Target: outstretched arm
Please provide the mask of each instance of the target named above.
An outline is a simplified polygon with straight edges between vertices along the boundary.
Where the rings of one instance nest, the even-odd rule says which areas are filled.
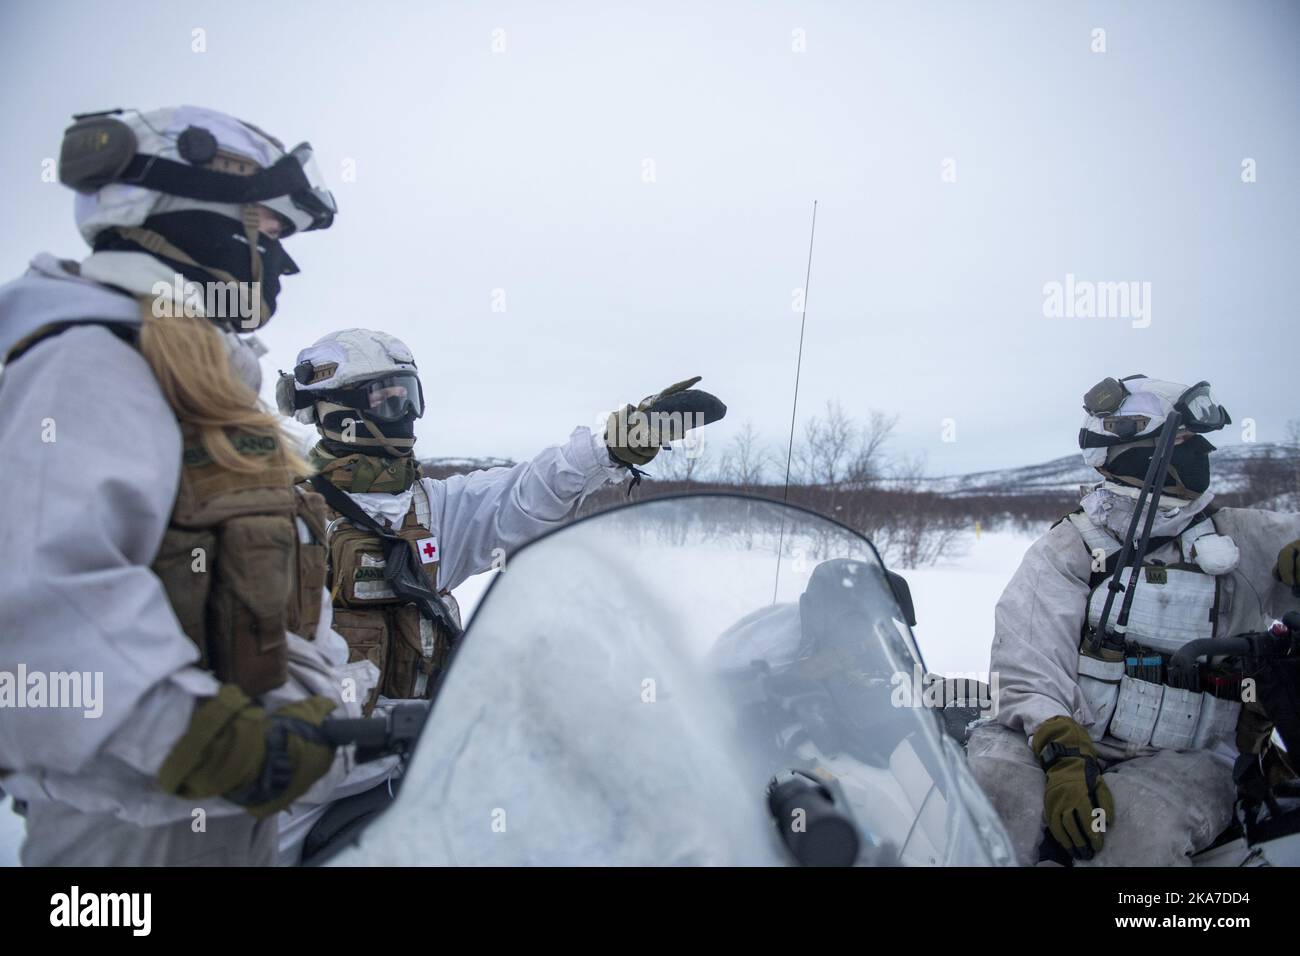
[[[531,460],[514,466],[489,469],[439,480],[422,479],[429,496],[442,554],[438,581],[439,589],[453,589],[470,576],[492,568],[495,550],[508,552],[563,522],[586,494],[608,482],[621,480],[628,472],[611,461],[603,438],[582,427],[576,428],[566,443],[546,448]]]

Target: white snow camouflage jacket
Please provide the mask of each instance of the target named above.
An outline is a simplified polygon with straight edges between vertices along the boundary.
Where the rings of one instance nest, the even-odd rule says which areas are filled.
[[[996,605],[990,671],[999,674],[1000,696],[996,720],[1030,738],[1043,721],[1063,714],[1088,727],[1094,719],[1077,681],[1079,646],[1087,607],[1093,555],[1071,522],[1061,521],[1031,546]],[[1225,636],[1260,629],[1287,610],[1300,605],[1287,588],[1274,580],[1272,573],[1281,546],[1300,537],[1300,514],[1223,507],[1212,516],[1217,532],[1233,538],[1241,554],[1238,566],[1222,578],[1225,609],[1220,613],[1219,633]],[[1097,748],[1103,757],[1129,756],[1123,745],[1106,737]]]

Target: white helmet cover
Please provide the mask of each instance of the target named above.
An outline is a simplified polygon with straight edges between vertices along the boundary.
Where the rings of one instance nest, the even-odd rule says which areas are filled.
[[[124,111],[113,118],[128,126],[136,137],[138,153],[184,163],[178,144],[182,133],[191,126],[200,127],[212,134],[220,151],[250,161],[261,169],[268,169],[287,154],[283,145],[272,137],[232,116],[202,107],[180,106],[146,112]],[[138,226],[155,213],[195,209],[213,211],[237,220],[241,218],[240,206],[233,204],[216,203],[167,194],[152,189],[120,182],[109,182],[93,192],[77,194],[74,210],[77,225],[84,239],[93,246],[99,233],[114,226]],[[297,212],[286,197],[261,200],[292,224]]]
[[[1118,427],[1131,428],[1127,436],[1130,442],[1140,441],[1150,437],[1160,430],[1165,420],[1180,398],[1188,389],[1187,385],[1137,376],[1122,380],[1128,393],[1114,413],[1103,415],[1088,414],[1083,425],[1083,432],[1113,440]],[[1108,447],[1088,447],[1083,449],[1084,462],[1095,469],[1107,464],[1109,455],[1123,445],[1112,445]]]
[[[384,332],[361,329],[347,329],[328,334],[309,347],[299,352],[293,375],[283,373],[277,384],[277,404],[281,412],[307,424],[317,423],[315,404],[295,410],[295,392],[327,392],[398,372],[418,373],[412,352],[401,340]]]

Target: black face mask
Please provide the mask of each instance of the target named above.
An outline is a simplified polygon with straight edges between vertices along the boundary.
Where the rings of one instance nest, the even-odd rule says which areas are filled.
[[[357,423],[362,417],[388,439],[414,439],[415,415],[409,415],[395,422],[383,422],[370,418],[355,410],[330,411],[323,416],[322,426],[334,432],[343,432],[349,419]],[[329,453],[339,456],[361,453],[381,457],[392,457],[384,448],[373,445],[350,445],[324,437],[321,442]],[[358,424],[353,427],[356,437],[371,438],[368,430]]]
[[[1189,492],[1193,498],[1208,490],[1210,482],[1209,454],[1215,447],[1201,435],[1185,438],[1180,444],[1175,445],[1163,489],[1166,494],[1185,495]],[[1115,475],[1135,478],[1140,481],[1144,479],[1154,450],[1152,446],[1127,449],[1106,466],[1106,470]]]
[[[368,418],[383,435],[388,438],[405,439],[413,439],[415,418],[412,414],[394,422],[385,422]]]
[[[1198,436],[1175,446],[1172,456],[1169,471],[1185,488],[1199,495],[1208,490],[1210,482],[1210,469],[1209,452],[1214,446],[1204,439]],[[1167,478],[1166,485],[1170,484]]]
[[[96,239],[95,251],[145,251],[171,266],[187,279],[198,283],[221,282],[221,278],[206,271],[207,267],[228,273],[243,284],[253,280],[250,252],[242,223],[222,214],[201,210],[185,210],[151,216],[142,223],[142,228],[157,233],[199,263],[198,267],[176,261],[124,238],[114,230],[107,230]],[[265,324],[274,312],[280,285],[280,276],[298,274],[298,268],[279,242],[259,233],[257,238],[262,267],[260,290],[266,313],[259,324]],[[240,323],[244,316],[234,315],[225,319],[236,331],[253,331],[252,327]]]

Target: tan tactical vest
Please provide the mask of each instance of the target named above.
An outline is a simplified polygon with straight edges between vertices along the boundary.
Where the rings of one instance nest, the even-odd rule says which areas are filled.
[[[320,617],[322,590],[325,584],[325,506],[320,494],[293,484],[294,476],[282,465],[274,464],[277,438],[240,433],[232,438],[240,455],[266,458],[267,467],[251,474],[228,472],[211,459],[192,430],[182,425],[183,451],[179,490],[170,521],[152,569],[161,580],[180,625],[200,650],[201,664],[224,683],[234,683],[253,698],[284,683],[288,676],[287,630],[312,640]]]
[[[378,669],[382,678],[365,706],[367,714],[379,695],[396,699],[425,697],[447,658],[453,639],[442,627],[422,616],[416,607],[394,593],[384,579],[385,559],[381,540],[369,531],[357,527],[325,505],[330,517],[326,536],[329,558],[329,585],[333,606],[333,627],[349,644],[351,661],[370,660]],[[413,487],[412,504],[396,532],[412,549],[431,589],[436,591],[438,562],[420,558],[418,543],[430,537],[427,496],[419,481]],[[438,594],[456,622],[460,623],[459,607],[449,590]],[[423,505],[425,523],[420,522],[419,505]]]

